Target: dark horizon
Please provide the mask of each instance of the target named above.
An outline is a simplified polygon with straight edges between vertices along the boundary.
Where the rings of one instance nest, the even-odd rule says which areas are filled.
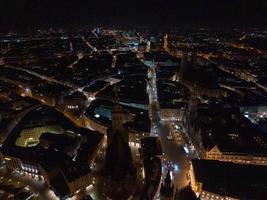
[[[198,27],[202,26],[207,27],[263,27],[267,27],[267,2],[263,0],[234,0],[230,1],[222,0],[190,0],[186,1],[172,0],[148,0],[144,1],[138,0],[131,0],[127,1],[119,0],[114,1],[102,0],[95,0],[89,1],[81,0],[77,1],[65,0],[56,0],[58,1],[48,0],[44,1],[40,0],[2,0],[0,11],[0,25],[2,30],[23,30],[52,27],[63,28],[75,28],[87,26],[122,26],[126,27],[139,26],[163,27],[188,26]]]

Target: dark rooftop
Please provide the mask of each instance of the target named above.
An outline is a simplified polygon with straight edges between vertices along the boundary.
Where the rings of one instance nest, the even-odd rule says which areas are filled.
[[[196,181],[203,183],[202,188],[203,190],[224,196],[225,195],[231,197],[240,199],[244,199],[263,200],[267,199],[267,189],[266,185],[267,173],[266,174],[267,169],[266,166],[245,165],[239,164],[234,164],[229,162],[225,162],[208,160],[192,160],[192,163],[195,174]]]
[[[198,112],[197,127],[201,129],[201,134],[204,147],[207,151],[208,150],[212,149],[216,144],[220,151],[225,152],[233,152],[243,154],[267,155],[267,139],[263,132],[258,126],[252,123],[240,113],[231,109],[200,109]],[[259,138],[263,142],[259,143]]]
[[[146,137],[141,140],[141,145],[144,158],[145,157],[155,156],[162,155],[162,149],[161,144],[159,139],[155,137]]]

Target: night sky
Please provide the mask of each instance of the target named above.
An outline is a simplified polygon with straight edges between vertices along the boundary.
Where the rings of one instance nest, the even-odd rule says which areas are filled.
[[[130,26],[136,25],[169,26],[190,25],[209,26],[266,26],[267,22],[267,0],[112,0],[21,0],[0,0],[0,22],[1,30],[6,29],[18,29],[54,26],[59,27],[81,27],[85,25]]]

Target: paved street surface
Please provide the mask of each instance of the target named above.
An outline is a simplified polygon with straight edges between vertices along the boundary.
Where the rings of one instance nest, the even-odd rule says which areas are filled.
[[[170,170],[174,182],[175,188],[179,189],[179,190],[188,185],[187,173],[189,169],[189,162],[184,149],[185,144],[184,143],[185,139],[183,134],[181,132],[178,136],[182,138],[180,143],[176,135],[174,135],[178,133],[170,130],[172,125],[171,122],[167,122],[163,123],[160,118],[160,110],[157,93],[156,74],[153,70],[148,73],[148,91],[150,107],[151,129],[151,135],[159,137],[162,144],[163,154],[164,152],[163,159],[163,179],[164,179],[168,170]]]
[[[38,194],[41,200],[59,200],[59,199],[54,193],[54,192],[49,189],[44,182],[44,181],[39,180],[37,177],[33,177],[28,174],[16,172],[11,172],[4,166],[3,165],[0,169],[0,176],[1,180],[7,180],[15,186],[23,188],[26,190],[30,191],[33,193]]]

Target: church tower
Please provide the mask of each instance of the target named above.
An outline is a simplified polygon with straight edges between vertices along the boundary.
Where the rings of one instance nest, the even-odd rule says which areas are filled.
[[[125,113],[123,107],[117,102],[116,101],[112,107],[112,129],[115,130],[120,131],[124,131],[124,123],[125,123],[124,119]]]
[[[169,169],[168,171],[165,178],[163,184],[162,182],[160,194],[161,194],[161,199],[165,200],[169,200],[173,199],[174,191],[174,186],[171,179],[170,173]]]
[[[135,175],[135,169],[133,163],[131,151],[129,144],[129,138],[128,131],[124,127],[126,113],[122,106],[119,103],[118,99],[117,90],[114,104],[112,108],[112,128],[108,131],[107,135],[108,145],[106,151],[105,164],[104,168],[104,172],[107,177],[111,177],[115,180],[123,180],[127,177],[131,177],[131,176]]]
[[[119,101],[117,88],[115,88],[115,98],[111,113],[112,115],[112,126],[107,135],[108,139],[108,145],[113,139],[114,133],[120,134],[124,141],[124,142],[128,144],[129,140],[129,136],[127,130],[125,130],[124,125],[127,121],[127,115],[126,110],[122,107],[124,106],[120,105]]]

